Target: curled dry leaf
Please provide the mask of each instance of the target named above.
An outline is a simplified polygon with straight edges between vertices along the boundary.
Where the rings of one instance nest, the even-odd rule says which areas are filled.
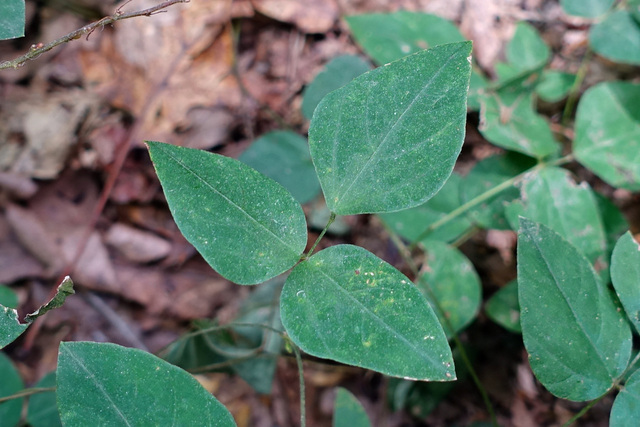
[[[331,28],[338,17],[338,5],[332,0],[309,0],[303,1],[281,0],[252,0],[254,8],[261,13],[277,20],[294,24],[302,31],[306,33],[322,33],[326,32]]]
[[[188,129],[193,125],[187,117],[190,110],[201,106],[236,109],[242,99],[231,71],[233,55],[231,30],[229,25],[232,1],[221,1],[201,1],[173,7],[166,12],[146,18],[128,20],[118,23],[112,31],[95,32],[90,40],[95,46],[94,50],[84,49],[79,54],[85,82],[117,107],[129,111],[142,122],[138,134],[149,140],[169,140],[182,146],[188,134],[183,132],[175,133],[176,129]],[[153,2],[137,1],[135,7],[153,6]]]

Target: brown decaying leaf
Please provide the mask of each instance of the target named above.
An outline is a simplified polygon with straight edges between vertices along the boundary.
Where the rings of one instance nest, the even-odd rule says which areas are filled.
[[[171,252],[171,244],[165,240],[152,233],[143,231],[120,223],[116,223],[110,227],[105,236],[106,243],[116,249],[130,261],[142,263],[156,261],[165,257]]]
[[[294,24],[302,31],[308,33],[324,33],[331,29],[338,16],[339,11],[337,5],[334,0],[307,0],[303,1],[293,0],[250,0],[256,10],[265,15],[277,20]]]

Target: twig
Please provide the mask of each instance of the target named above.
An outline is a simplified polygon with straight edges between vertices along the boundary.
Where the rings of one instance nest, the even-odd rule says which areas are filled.
[[[76,39],[78,39],[85,35],[88,36],[99,27],[103,27],[125,19],[143,16],[149,16],[166,11],[164,9],[176,3],[187,3],[191,0],[169,0],[153,7],[139,11],[124,13],[119,9],[112,15],[103,18],[74,31],[45,45],[41,43],[32,45],[28,52],[21,56],[12,60],[0,63],[0,69],[17,68],[24,65],[28,61],[34,59],[58,46]]]

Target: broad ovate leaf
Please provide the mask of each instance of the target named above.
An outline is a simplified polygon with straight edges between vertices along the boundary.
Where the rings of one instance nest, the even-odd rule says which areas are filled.
[[[515,95],[504,91],[494,94],[480,97],[481,109],[481,123],[479,129],[483,136],[492,143],[503,148],[519,152],[537,158],[543,158],[559,152],[560,146],[554,138],[547,121],[535,111],[533,104],[533,96],[529,93],[520,93]]]
[[[24,384],[18,372],[8,357],[2,352],[0,352],[0,397],[5,397],[10,396],[20,391],[24,388]],[[13,427],[18,425],[21,415],[24,398],[19,398],[0,403],[0,425]]]
[[[603,285],[587,259],[570,243],[561,236],[546,226],[521,217],[517,253],[519,302],[521,309],[521,324],[524,342],[533,372],[543,385],[556,396],[576,401],[592,400],[606,393],[623,373],[630,358],[631,346],[631,334],[629,326],[616,306],[607,288]]]
[[[107,343],[77,342],[64,342],[60,344],[57,373],[57,393],[59,413],[63,424],[71,426],[91,424],[100,425],[202,425],[226,427],[236,425],[228,410],[206,390],[187,372],[146,352]]]
[[[29,324],[21,324],[18,318],[18,314],[16,309],[11,308],[0,305],[0,349],[1,349],[9,344],[19,337],[27,328]]]
[[[11,39],[24,36],[25,24],[25,0],[2,0],[0,3],[0,40]]]
[[[333,427],[371,427],[371,423],[365,410],[362,405],[352,393],[341,387],[337,389],[334,407],[333,422]]]
[[[640,64],[640,23],[628,12],[623,10],[619,10],[609,15],[602,21],[592,27],[589,34],[589,39],[591,46],[596,53],[610,60],[617,62],[637,65]]]
[[[427,251],[427,261],[426,266],[417,284],[427,299],[429,299],[430,290],[438,301],[440,306],[444,311],[445,315],[454,331],[445,330],[449,338],[463,329],[474,320],[479,310],[481,298],[481,285],[480,280],[472,264],[466,256],[456,248],[440,241],[427,241],[424,245]],[[446,324],[437,312],[441,324]]]
[[[430,232],[426,232],[429,226],[460,206],[460,188],[463,181],[462,176],[453,172],[441,190],[432,198],[422,205],[409,209],[396,212],[380,214],[379,216],[387,227],[411,243],[417,243],[418,239],[424,240],[425,238],[450,242],[455,240],[471,228],[472,224],[465,216],[461,216]]]
[[[587,90],[582,97],[578,106],[576,118],[576,135],[573,148],[577,160],[612,186],[635,191],[640,190],[640,102],[640,85],[626,82],[606,82],[594,86]]]
[[[485,306],[485,311],[488,317],[501,326],[510,331],[516,333],[521,333],[522,331],[520,324],[520,308],[518,300],[518,295],[517,280],[513,280],[490,297]]]
[[[564,12],[570,15],[588,18],[595,18],[602,15],[610,9],[615,0],[560,0],[560,3]]]
[[[465,41],[464,37],[453,23],[436,15],[404,11],[392,13],[378,13],[349,16],[345,18],[355,40],[372,59],[379,65],[386,64],[411,54],[443,44]]]
[[[49,392],[39,393],[29,397],[27,417],[27,421],[31,427],[53,427],[62,426],[59,413],[58,414],[56,391],[47,391]],[[50,372],[37,383],[34,387],[39,388],[47,388],[56,386],[55,372]]]
[[[535,89],[535,93],[543,100],[547,102],[556,102],[560,101],[566,97],[570,91],[576,79],[576,75],[555,70],[544,70],[541,78]]]
[[[626,232],[618,241],[613,252],[611,262],[611,277],[613,285],[624,308],[629,319],[639,333],[640,331],[640,245],[633,238],[630,232]]]
[[[548,167],[541,170],[527,174],[521,183],[521,199],[508,206],[506,210],[514,229],[517,229],[518,216],[521,215],[550,227],[570,242],[583,253],[599,272],[607,273],[609,261],[606,252],[607,245],[605,233],[594,192],[586,183],[577,184],[572,177],[570,172],[564,169],[556,167]]]
[[[310,119],[315,109],[323,97],[327,95],[328,93],[341,87],[348,83],[356,77],[371,69],[370,64],[366,61],[358,56],[352,55],[342,55],[331,60],[325,67],[304,90],[301,109],[304,116]]]
[[[471,69],[470,41],[443,45],[411,55],[362,75],[343,87],[327,95],[316,108],[309,130],[310,151],[329,209],[339,215],[390,212],[410,208],[424,203],[442,187],[451,173],[464,139],[466,116],[466,101]]]
[[[610,415],[610,427],[635,427],[640,419],[640,370],[636,370],[627,380],[616,397],[613,404]]]
[[[281,314],[282,322],[291,339],[303,350],[311,355],[373,370],[387,375],[421,380],[448,381],[455,379],[452,355],[443,330],[428,302],[410,280],[392,266],[360,247],[348,245],[338,245],[323,250],[296,266],[288,277],[281,295]]]
[[[239,160],[282,185],[302,204],[313,200],[320,193],[320,186],[309,152],[307,140],[298,134],[290,131],[272,131],[262,136],[252,143],[240,156]]]
[[[512,39],[508,44],[506,48],[506,57],[510,64],[520,71],[526,71],[535,70],[542,67],[548,62],[550,55],[550,49],[541,38],[535,28],[526,22],[522,21],[517,24],[515,33]]]
[[[215,270],[227,279],[240,284],[253,284],[262,282],[278,275],[292,267],[298,260],[306,245],[307,236],[305,216],[300,205],[288,191],[279,184],[237,160],[208,152],[156,142],[147,142],[153,163],[163,188],[170,210],[181,232]]]

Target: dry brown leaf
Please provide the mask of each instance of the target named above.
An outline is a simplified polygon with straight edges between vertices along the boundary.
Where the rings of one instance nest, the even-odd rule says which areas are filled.
[[[233,57],[229,22],[231,0],[217,1],[194,0],[187,4],[174,6],[163,13],[146,18],[134,19],[121,22],[112,30],[94,34],[95,50],[84,49],[79,55],[86,83],[116,106],[132,113],[140,123],[139,135],[141,139],[164,140],[183,145],[184,135],[173,133],[177,129],[187,129],[191,127],[188,116],[190,109],[198,107],[213,107],[236,108],[242,99],[230,71]],[[135,7],[140,8],[155,4],[150,1],[137,1]]]
[[[126,225],[117,223],[110,227],[105,237],[106,243],[115,248],[126,257],[129,261],[144,263],[158,260],[167,256],[171,250],[171,244],[167,241],[152,233],[143,231]]]
[[[339,12],[337,4],[332,0],[308,0],[304,1],[294,0],[252,0],[253,7],[261,13],[274,19],[285,22],[294,24],[302,31],[308,33],[324,33],[331,29],[338,16]]]

